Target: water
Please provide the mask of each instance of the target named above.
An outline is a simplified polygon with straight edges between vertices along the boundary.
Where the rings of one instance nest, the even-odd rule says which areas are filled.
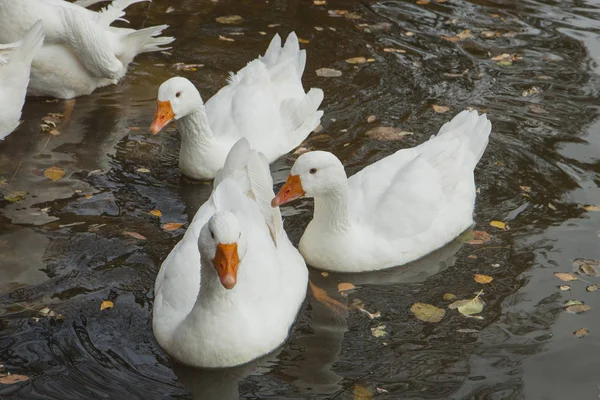
[[[573,258],[598,258],[600,212],[586,211],[582,206],[600,203],[599,69],[600,1],[452,1],[422,5],[407,1],[330,1],[323,7],[304,1],[239,2],[235,0],[155,2],[133,5],[127,15],[135,27],[167,23],[177,40],[171,54],[141,55],[121,83],[76,100],[75,105],[29,98],[20,128],[0,144],[0,175],[7,180],[0,188],[3,195],[26,191],[23,201],[0,203],[0,360],[8,371],[30,377],[28,382],[0,387],[0,397],[12,399],[168,399],[360,399],[360,386],[380,399],[586,399],[598,397],[599,296],[585,291],[585,285],[599,283],[595,277],[582,277],[589,282],[560,282],[552,273],[570,271]],[[310,293],[285,346],[253,364],[226,371],[200,371],[172,365],[153,339],[150,321],[154,278],[163,259],[185,231],[164,231],[160,225],[169,222],[187,223],[210,194],[211,186],[181,178],[177,167],[178,137],[173,127],[153,138],[146,133],[154,112],[157,86],[177,73],[194,80],[206,100],[224,84],[228,74],[263,52],[275,31],[285,36],[292,29],[309,42],[305,86],[325,89],[323,132],[311,135],[304,147],[334,151],[352,173],[396,150],[423,142],[457,112],[468,106],[487,111],[493,123],[492,139],[476,171],[478,194],[475,229],[492,233],[492,241],[480,246],[456,242],[413,265],[382,273],[325,277],[311,270],[311,281],[345,306],[360,298],[368,312],[381,312],[380,319],[371,320],[363,313],[324,305]],[[485,286],[483,320],[469,319],[450,309],[440,323],[418,322],[409,309],[415,301],[445,308],[444,293],[470,298],[483,287],[473,280],[473,272],[494,276],[493,283]],[[296,244],[311,214],[311,200],[284,209],[287,232]],[[43,115],[73,107],[69,122],[59,126],[60,135],[51,137],[38,131]],[[414,133],[400,141],[382,142],[364,134],[375,126],[394,126]],[[271,166],[277,184],[283,183],[294,157],[288,155]],[[582,315],[567,314],[561,306],[569,299],[581,300],[593,308]],[[239,13],[246,21],[236,26],[219,25],[215,17]],[[50,165],[64,169],[66,177],[54,183],[42,175]],[[313,72],[322,66],[342,70],[342,78],[320,78]],[[489,58],[506,53],[523,58],[502,66]],[[205,64],[195,71],[177,71],[170,65],[176,62]],[[473,37],[456,43],[442,39],[469,28]],[[358,287],[346,296],[337,293],[338,282],[351,282]],[[65,317],[59,321],[38,316],[44,306]],[[360,19],[329,16],[328,9],[360,14]],[[375,61],[353,66],[343,60],[360,55]],[[370,329],[385,324],[387,336],[374,338]],[[491,219],[509,223],[507,232],[489,226]],[[102,300],[114,301],[114,309],[99,311]],[[590,335],[577,339],[572,333],[584,326]],[[432,104],[451,107],[447,113],[434,113]],[[124,231],[140,233],[146,241],[123,235]],[[535,86],[540,92],[527,97],[521,93]],[[402,49],[407,53],[384,53],[387,47]],[[152,209],[162,210],[161,219],[147,213]],[[572,291],[559,291],[559,284],[571,284]],[[219,34],[231,37],[235,42],[218,40]],[[367,123],[369,115],[377,115],[377,122]],[[526,197],[520,185],[532,188]]]

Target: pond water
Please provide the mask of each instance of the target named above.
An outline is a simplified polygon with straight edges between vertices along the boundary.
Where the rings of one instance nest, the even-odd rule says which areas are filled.
[[[370,399],[586,399],[599,398],[600,294],[585,290],[600,279],[579,274],[580,281],[562,282],[553,273],[571,271],[574,258],[600,258],[600,213],[583,207],[600,203],[600,114],[599,110],[600,0],[533,1],[529,0],[416,1],[330,0],[323,6],[308,1],[156,0],[131,6],[127,15],[134,27],[169,23],[168,33],[178,38],[170,54],[140,55],[122,82],[71,102],[28,99],[23,114],[24,123],[0,145],[0,193],[15,202],[0,199],[0,362],[8,372],[29,376],[28,382],[0,386],[0,397],[10,399]],[[154,279],[164,258],[183,234],[185,229],[163,230],[163,223],[188,223],[211,192],[211,185],[182,178],[177,167],[179,140],[174,125],[155,137],[146,132],[154,113],[157,88],[163,80],[178,74],[193,80],[206,100],[225,84],[229,71],[236,71],[265,50],[276,31],[285,36],[294,29],[309,52],[304,85],[325,90],[323,130],[310,136],[303,147],[330,150],[341,158],[350,174],[399,149],[420,144],[459,111],[469,106],[487,112],[494,125],[490,143],[475,172],[479,191],[474,229],[490,233],[491,241],[477,245],[457,241],[414,264],[381,273],[349,275],[310,273],[313,285],[344,306],[361,301],[365,309],[382,316],[371,320],[365,313],[318,300],[311,289],[286,345],[267,357],[240,368],[207,372],[173,365],[157,345],[150,330]],[[446,309],[445,293],[471,299],[483,288],[483,319],[468,318],[451,309],[438,324],[418,321],[409,308],[418,301]],[[283,208],[288,236],[296,244],[312,213],[310,199]],[[365,133],[377,126],[391,126],[414,133],[398,141],[380,141]],[[56,112],[70,115],[55,137],[40,131],[41,117]],[[284,181],[295,157],[289,154],[271,166],[277,186]],[[565,312],[564,302],[578,299],[593,308],[579,315]],[[240,25],[220,25],[214,18],[235,13],[245,18]],[[54,183],[43,174],[52,165],[65,170],[65,176]],[[316,68],[338,68],[341,78],[317,77]],[[195,70],[178,71],[171,65],[177,62],[203,64]],[[357,288],[342,295],[336,290],[339,282],[351,282]],[[485,286],[474,281],[474,272],[495,278]],[[372,62],[351,65],[344,60],[354,57],[373,58]],[[489,226],[493,220],[506,222],[508,231]],[[63,319],[40,316],[45,306]],[[590,334],[578,339],[573,332],[586,327]],[[103,300],[113,301],[114,308],[100,311]],[[446,113],[434,112],[433,105],[450,107]],[[123,233],[132,232],[145,236],[140,240]],[[372,335],[378,326],[385,336]],[[161,209],[161,218],[148,212]]]

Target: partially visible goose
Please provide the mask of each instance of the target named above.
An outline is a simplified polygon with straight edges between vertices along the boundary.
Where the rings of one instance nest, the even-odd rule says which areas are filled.
[[[30,79],[30,69],[32,60],[36,53],[42,45],[44,38],[42,21],[37,21],[22,38],[22,39],[16,42],[7,44],[0,44],[0,141],[9,135],[19,124],[22,109],[25,100],[27,87]]]
[[[320,269],[344,272],[356,272],[382,269],[404,264],[422,257],[446,244],[472,225],[476,190],[474,180],[474,170],[486,148],[492,125],[484,114],[480,116],[476,111],[463,111],[442,127],[437,135],[417,147],[401,150],[369,166],[347,179],[342,163],[331,153],[319,151],[305,153],[296,160],[286,182],[271,203],[275,207],[303,196],[314,197],[314,216],[300,240],[299,249],[308,264]]]
[[[163,50],[163,46],[175,40],[170,37],[157,37],[168,25],[160,25],[139,30],[111,27],[112,23],[125,15],[123,10],[132,4],[147,0],[115,0],[99,12],[89,10],[79,5],[60,0],[0,0],[0,42],[15,41],[38,20],[43,19],[46,38],[44,45],[34,58],[31,73],[31,80],[28,90],[29,95],[58,97],[65,99],[89,94],[99,87],[115,84],[126,74],[128,66],[137,54]]]
[[[174,248],[163,263],[156,279],[153,312],[153,330],[157,341],[166,352],[180,363],[197,367],[228,367],[242,364],[274,350],[284,342],[306,294],[308,274],[304,261],[285,233],[278,208],[272,209],[269,203],[274,194],[268,164],[264,156],[250,148],[246,139],[241,139],[231,150],[224,167],[215,180],[215,188],[209,199],[198,211],[183,238]]]
[[[227,84],[204,104],[199,92],[189,80],[179,77],[169,79],[160,86],[158,93],[158,105],[155,117],[150,128],[151,133],[156,134],[171,121],[176,120],[181,136],[181,146],[178,164],[183,174],[194,179],[212,179],[222,166],[231,147],[242,137],[246,138],[252,147],[262,153],[272,162],[296,147],[319,125],[323,112],[318,110],[323,98],[323,90],[314,88],[305,93],[301,80],[306,60],[306,50],[300,50],[297,36],[291,32],[282,49],[279,35],[274,36],[264,56],[259,56],[235,74],[231,74]]]

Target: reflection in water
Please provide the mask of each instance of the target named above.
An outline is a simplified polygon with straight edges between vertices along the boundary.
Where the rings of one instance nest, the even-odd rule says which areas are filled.
[[[449,250],[446,256],[378,274],[322,276],[311,270],[311,281],[343,305],[359,298],[370,312],[381,311],[381,317],[372,321],[356,310],[330,309],[310,294],[287,343],[272,361],[218,379],[210,374],[201,379],[236,397],[270,399],[348,399],[356,382],[374,394],[377,388],[389,391],[380,398],[431,399],[593,398],[599,394],[592,373],[600,367],[593,357],[580,361],[597,334],[599,298],[585,291],[586,284],[575,280],[570,291],[559,291],[553,272],[569,271],[573,257],[597,258],[599,213],[585,211],[584,204],[599,204],[598,113],[598,3],[594,0],[553,2],[496,0],[418,4],[408,0],[367,1],[328,0],[325,6],[299,1],[254,2],[194,0],[132,4],[130,13],[133,26],[172,25],[166,33],[178,38],[171,53],[139,56],[122,83],[75,100],[75,105],[29,98],[23,112],[24,123],[0,145],[0,342],[0,361],[8,371],[32,378],[17,385],[0,385],[0,397],[12,399],[142,398],[147,399],[190,398],[197,388],[171,367],[152,337],[150,320],[154,279],[161,263],[184,232],[161,229],[166,222],[187,223],[213,187],[181,178],[177,165],[179,138],[174,126],[158,137],[147,136],[159,83],[177,74],[192,80],[208,98],[224,85],[229,70],[238,70],[262,51],[275,32],[285,37],[294,28],[310,52],[303,84],[325,89],[323,131],[310,136],[303,147],[333,151],[345,164],[350,175],[396,150],[422,143],[455,113],[468,106],[488,111],[494,127],[489,147],[475,173],[479,190],[475,229],[491,233],[491,242]],[[438,324],[417,321],[409,308],[418,301],[446,308],[445,292],[469,299],[483,287],[473,280],[473,272],[491,275],[495,280],[484,288],[483,320],[467,318],[450,309]],[[286,230],[296,243],[311,215],[311,200],[304,200],[292,208],[284,208]],[[56,137],[40,132],[41,117],[52,112],[63,112],[73,110]],[[393,126],[412,133],[399,141],[379,142],[364,134],[375,126]],[[277,186],[284,181],[295,156],[291,153],[271,166]],[[570,298],[586,302],[593,310],[577,316],[565,314],[561,305]],[[241,25],[220,25],[214,18],[235,13],[245,18]],[[67,172],[58,182],[49,181],[42,172],[53,165]],[[341,70],[341,78],[319,78],[313,71],[325,67]],[[65,316],[63,322],[37,316],[44,305]],[[171,65],[176,62],[205,64],[195,71],[176,71]],[[338,282],[350,282],[358,287],[344,296],[337,292]],[[504,53],[518,56],[509,63],[498,63],[490,58]],[[459,41],[442,40],[468,29],[472,37]],[[489,220],[507,221],[510,231],[489,227]],[[386,324],[386,337],[373,337],[371,328]],[[572,333],[583,326],[591,331],[587,338],[575,339]],[[345,59],[361,56],[375,61],[350,65]],[[24,199],[12,203],[1,198],[23,192]],[[433,111],[433,103],[452,109],[443,115]],[[114,301],[113,309],[99,311],[102,300]],[[148,213],[160,209],[161,218]],[[328,10],[349,10],[343,15]],[[235,41],[219,40],[219,34]]]

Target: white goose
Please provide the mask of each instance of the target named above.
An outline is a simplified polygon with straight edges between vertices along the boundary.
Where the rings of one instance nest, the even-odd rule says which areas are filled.
[[[243,137],[247,139],[252,147],[264,154],[270,163],[298,146],[319,123],[323,112],[317,110],[323,99],[323,90],[314,88],[305,93],[301,80],[306,60],[306,50],[300,50],[297,36],[291,32],[282,49],[279,35],[274,36],[264,56],[259,56],[235,74],[231,74],[228,84],[204,104],[199,92],[189,80],[179,77],[169,79],[160,86],[158,93],[158,105],[155,117],[150,128],[151,133],[156,134],[172,120],[176,120],[181,136],[179,165],[183,174],[194,179],[212,179],[223,165],[229,150],[237,140]]]
[[[12,132],[19,124],[21,115],[21,111],[25,101],[26,93],[30,77],[30,69],[32,60],[36,53],[42,45],[44,38],[42,22],[38,20],[29,30],[22,39],[16,42],[7,44],[0,44],[0,105],[0,140],[2,140]]]
[[[36,55],[32,63],[31,78],[28,95],[59,97],[65,99],[92,93],[96,88],[117,83],[126,73],[128,66],[137,54],[166,49],[159,47],[174,41],[172,37],[157,37],[168,25],[161,25],[138,30],[111,27],[110,24],[124,15],[124,9],[132,4],[146,0],[115,0],[108,6],[99,12],[89,10],[79,5],[60,0],[0,0],[0,42],[15,41],[38,20],[43,20],[46,39],[43,47]]]
[[[242,364],[272,351],[284,342],[306,294],[308,271],[300,254],[290,242],[284,230],[279,209],[272,209],[268,201],[274,196],[268,163],[262,154],[250,149],[247,140],[241,139],[231,150],[224,167],[215,180],[215,188],[208,201],[201,206],[181,241],[177,244],[163,263],[156,279],[153,312],[153,330],[157,341],[167,353],[181,363],[197,367],[228,367]]]
[[[320,269],[345,272],[356,272],[382,269],[404,264],[422,257],[446,244],[473,224],[472,214],[476,195],[474,169],[486,148],[492,125],[484,114],[480,116],[476,111],[463,111],[442,127],[437,135],[417,147],[401,150],[367,167],[348,179],[341,162],[331,153],[319,151],[302,154],[294,163],[287,181],[272,202],[274,207],[302,196],[314,197],[314,217],[306,229],[300,241],[299,248],[307,263]]]

